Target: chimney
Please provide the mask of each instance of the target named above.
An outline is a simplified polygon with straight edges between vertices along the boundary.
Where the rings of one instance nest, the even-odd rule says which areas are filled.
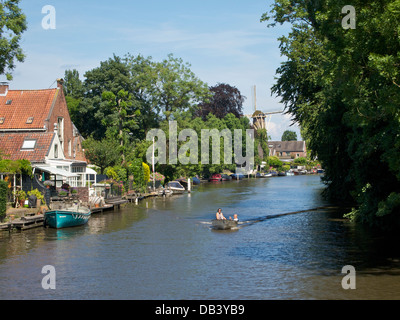
[[[64,80],[65,79],[59,78],[61,79],[57,79],[57,87],[61,89],[63,88]]]
[[[9,86],[8,82],[0,82],[0,96],[7,96],[9,90]]]

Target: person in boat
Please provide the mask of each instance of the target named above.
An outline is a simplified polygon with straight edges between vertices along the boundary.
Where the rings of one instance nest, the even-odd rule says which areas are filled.
[[[226,219],[223,214],[222,211],[223,210],[219,208],[216,214],[216,219],[219,220],[226,220]]]
[[[234,215],[233,221],[237,222],[239,221],[238,216],[239,215],[235,214]],[[230,215],[229,220],[231,220],[232,222],[232,217]]]

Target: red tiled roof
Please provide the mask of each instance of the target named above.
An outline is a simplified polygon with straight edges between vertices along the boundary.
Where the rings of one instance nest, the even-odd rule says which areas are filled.
[[[54,101],[57,96],[58,89],[49,89],[47,90],[9,90],[6,96],[0,96],[0,130],[5,129],[43,129],[44,127],[45,121],[48,117]],[[29,117],[33,117],[32,123],[28,125],[27,121]],[[4,123],[1,124],[1,118],[4,118]],[[7,104],[7,102],[11,102],[11,104]]]
[[[43,132],[41,133],[0,133],[0,150],[5,154],[4,157],[5,159],[16,160],[21,160],[23,159],[28,160],[32,163],[44,163],[51,146],[55,133],[47,133]],[[25,140],[36,140],[36,144],[34,150],[22,150],[22,147]]]

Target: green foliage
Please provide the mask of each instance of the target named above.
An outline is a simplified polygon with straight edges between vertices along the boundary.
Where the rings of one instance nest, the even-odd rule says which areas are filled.
[[[297,139],[297,133],[293,131],[287,130],[283,133],[281,140],[282,141],[297,141],[298,137]]]
[[[359,222],[385,227],[399,226],[400,217],[398,207],[400,184],[400,110],[398,106],[400,102],[399,82],[400,46],[396,31],[400,26],[400,2],[387,0],[381,1],[356,1],[351,4],[357,9],[357,20],[356,29],[344,30],[341,26],[343,1],[338,0],[317,2],[276,0],[270,13],[263,14],[262,21],[270,21],[272,25],[288,22],[292,24],[292,30],[288,35],[280,38],[281,52],[287,59],[277,71],[278,78],[272,89],[275,94],[281,97],[287,111],[302,128],[302,133],[312,152],[311,157],[317,156],[325,170],[324,182],[328,185],[324,194],[332,200],[343,202],[357,203],[357,207],[348,216]]]
[[[144,190],[144,189],[147,184],[147,181],[145,184],[145,175],[143,163],[140,159],[133,159],[128,165],[130,174],[133,175],[135,185],[140,189]]]
[[[6,216],[6,212],[7,206],[6,208],[7,202],[8,185],[9,184],[5,181],[0,180],[0,221]]]
[[[88,137],[82,144],[85,150],[85,155],[89,161],[99,167],[100,167],[101,173],[103,173],[107,167],[111,167],[115,165],[120,161],[120,157],[119,146],[118,142],[110,137],[106,137],[100,141],[95,140],[93,137]]]
[[[308,160],[304,157],[298,157],[300,158],[296,158],[293,162],[294,164],[299,165],[306,166],[304,165],[308,164]]]
[[[26,196],[27,196],[25,192],[26,191],[20,190],[15,190],[17,191],[13,191],[13,193],[14,197],[18,199],[19,200],[26,200]]]
[[[116,56],[100,63],[100,66],[86,72],[84,76],[85,80],[81,83],[79,79],[79,75],[76,70],[67,70],[65,74],[68,78],[66,92],[68,99],[68,106],[71,113],[71,117],[81,133],[86,137],[92,136],[97,140],[102,140],[110,126],[114,128],[120,139],[122,129],[124,137],[123,145],[125,146],[134,139],[143,140],[148,130],[158,127],[160,121],[170,118],[173,112],[193,111],[198,104],[209,96],[209,90],[207,85],[198,79],[190,69],[190,65],[172,55],[160,62],[153,61],[151,57],[145,59],[142,55],[134,56],[129,54],[122,58]]]
[[[110,167],[106,168],[104,172],[108,177],[116,181],[127,181],[128,179],[128,170],[127,168],[123,166],[117,165],[118,166]]]
[[[30,176],[32,176],[32,172],[33,170],[29,161],[27,160],[17,160],[15,161],[6,159],[2,159],[1,161],[0,159],[0,171],[1,173],[14,174],[24,174]]]
[[[32,195],[34,195],[38,198],[37,199],[42,201],[42,202],[46,201],[44,199],[44,195],[37,189],[32,190],[27,192],[28,197]]]
[[[15,62],[24,62],[25,56],[20,46],[21,37],[23,32],[27,29],[26,17],[18,6],[20,0],[5,0],[0,2],[0,75],[6,75],[8,81],[13,79],[11,73],[15,67]]]
[[[269,158],[268,156],[268,161],[269,165],[275,168],[281,168],[283,166],[283,162],[276,156],[270,156]]]

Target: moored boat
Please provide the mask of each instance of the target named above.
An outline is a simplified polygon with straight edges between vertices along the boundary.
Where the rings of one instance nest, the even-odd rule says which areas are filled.
[[[242,174],[237,174],[235,173],[231,175],[232,179],[235,180],[241,180],[246,177]]]
[[[174,195],[177,194],[181,194],[185,192],[187,190],[177,181],[172,181],[167,184],[166,188],[172,191]]]
[[[176,181],[182,185],[185,189],[186,190],[188,190],[188,184],[189,184],[187,179],[186,178],[182,178],[181,176],[181,178],[174,180]]]
[[[235,228],[237,228],[238,224],[238,221],[230,220],[218,220],[214,219],[216,220],[212,220],[212,226],[214,229],[221,230],[227,230]]]
[[[162,188],[158,190],[158,196],[171,196],[173,193],[173,191],[165,188]]]
[[[84,207],[79,207],[74,207],[62,209],[52,210],[45,213],[45,225],[49,226],[49,227],[58,229],[72,227],[80,226],[86,224],[89,220],[91,216],[91,209]]]
[[[209,179],[210,182],[217,182],[222,180],[222,178],[221,174],[213,174]]]
[[[193,185],[200,185],[201,184],[201,180],[197,177],[193,177],[192,179],[193,183]]]
[[[222,174],[221,176],[221,180],[224,181],[228,181],[232,180],[232,177],[227,174]]]

